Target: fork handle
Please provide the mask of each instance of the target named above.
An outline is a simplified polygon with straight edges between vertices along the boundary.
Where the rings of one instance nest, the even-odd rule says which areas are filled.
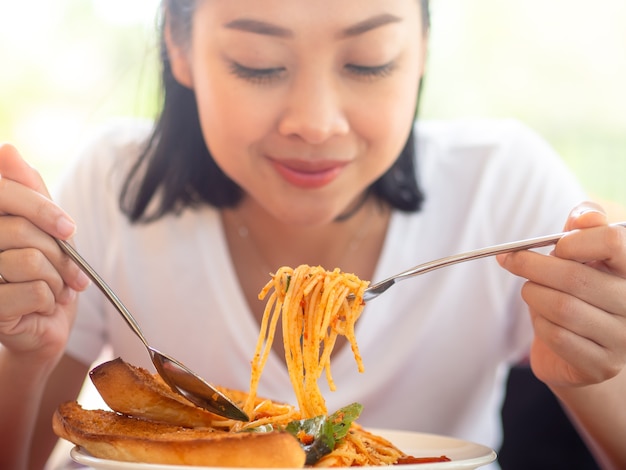
[[[365,292],[364,300],[371,300],[387,289],[395,283],[407,278],[459,263],[504,253],[548,246],[556,244],[563,236],[571,232],[563,232],[555,234],[506,243],[474,250],[442,258],[425,263],[395,275],[377,283],[370,285]],[[613,227],[619,226],[626,227],[626,221],[610,224]]]

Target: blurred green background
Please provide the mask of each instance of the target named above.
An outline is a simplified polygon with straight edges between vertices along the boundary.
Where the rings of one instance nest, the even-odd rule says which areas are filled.
[[[626,2],[622,0],[432,0],[432,30],[429,59],[422,106],[422,117],[445,118],[480,116],[518,118],[539,132],[555,147],[595,197],[626,206],[626,82]],[[81,142],[88,138],[94,127],[119,116],[154,116],[157,100],[155,23],[158,0],[0,0],[0,141],[13,141],[52,185]]]

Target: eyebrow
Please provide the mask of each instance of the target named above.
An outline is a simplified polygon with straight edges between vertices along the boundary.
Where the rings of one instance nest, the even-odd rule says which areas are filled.
[[[262,35],[284,38],[293,37],[293,31],[277,25],[263,21],[249,18],[241,18],[229,22],[224,25],[226,28],[236,30]],[[339,37],[343,38],[352,37],[359,35],[388,24],[402,21],[402,18],[389,14],[380,14],[364,20],[349,27],[340,32]]]
[[[402,22],[402,18],[389,14],[381,14],[362,21],[343,30],[339,37],[351,37],[359,35],[382,26],[392,23]]]
[[[224,25],[226,28],[263,35],[279,37],[293,37],[293,32],[285,28],[273,24],[258,20],[245,18],[241,18],[229,22]]]

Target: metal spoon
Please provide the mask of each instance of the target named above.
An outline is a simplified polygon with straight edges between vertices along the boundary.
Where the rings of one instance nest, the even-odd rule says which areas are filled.
[[[368,301],[374,299],[387,290],[395,283],[405,279],[459,263],[504,253],[548,246],[555,244],[569,232],[563,232],[555,234],[492,246],[446,257],[424,263],[374,284],[371,284],[365,291],[363,297],[363,301]],[[626,227],[626,222],[618,222],[610,225]]]
[[[134,318],[112,290],[98,274],[68,242],[56,239],[57,243],[61,248],[94,282],[107,298],[116,308],[130,327],[143,343],[149,352],[152,361],[158,373],[173,391],[183,396],[196,405],[218,415],[228,418],[243,421],[249,421],[247,414],[233,403],[230,399],[180,362],[150,346]]]

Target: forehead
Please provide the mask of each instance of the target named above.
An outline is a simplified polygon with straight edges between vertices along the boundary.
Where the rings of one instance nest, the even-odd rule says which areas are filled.
[[[420,33],[421,9],[419,0],[198,0],[194,22],[205,25],[222,26],[243,19],[257,20],[277,25],[293,33],[311,31],[317,34],[336,33],[376,17],[396,17],[398,22]]]

